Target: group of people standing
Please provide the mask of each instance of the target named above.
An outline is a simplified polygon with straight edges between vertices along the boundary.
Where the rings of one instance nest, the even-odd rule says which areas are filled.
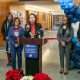
[[[13,15],[10,13],[9,13],[5,21],[3,22],[1,31],[3,36],[4,43],[6,44],[6,50],[8,62],[7,66],[12,66],[12,69],[17,69],[16,66],[16,56],[17,54],[18,64],[18,70],[21,71],[22,71],[22,55],[23,45],[19,43],[19,38],[25,38],[23,37],[32,38],[42,38],[43,36],[43,32],[41,24],[40,25],[37,21],[36,15],[32,14],[29,15],[29,21],[25,26],[25,28],[22,27],[20,23],[21,23],[19,18],[18,17],[14,18],[13,19]]]
[[[27,37],[28,38],[42,38],[44,34],[41,24],[40,25],[37,21],[36,15],[32,14],[29,15],[29,20],[28,24],[25,25],[25,28],[24,28],[19,24],[21,23],[19,18],[17,17],[13,19],[13,15],[10,13],[9,13],[7,18],[6,19],[3,23],[1,31],[3,36],[4,43],[6,44],[6,50],[8,61],[7,67],[8,66],[12,66],[12,69],[16,69],[16,56],[17,54],[18,62],[18,70],[21,71],[22,71],[22,55],[23,45],[19,43],[19,38]],[[75,32],[73,27],[72,27],[70,19],[66,16],[64,16],[62,22],[62,24],[58,31],[57,36],[59,43],[60,60],[61,68],[60,73],[68,74],[69,69],[70,53],[72,45],[72,38],[74,37],[75,33],[79,39],[80,37],[80,24],[79,27],[76,33]],[[64,64],[64,58],[65,58],[66,64]],[[65,57],[64,56],[65,54]]]

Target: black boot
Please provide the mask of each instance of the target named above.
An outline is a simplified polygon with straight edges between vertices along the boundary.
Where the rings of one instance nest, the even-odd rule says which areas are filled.
[[[11,62],[11,53],[7,53],[7,57],[8,61],[7,66],[11,66],[12,65]]]

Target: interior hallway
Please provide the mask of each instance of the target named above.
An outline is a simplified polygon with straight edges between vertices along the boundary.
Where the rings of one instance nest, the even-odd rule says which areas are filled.
[[[52,79],[53,80],[80,80],[80,74],[77,73],[78,70],[71,70],[68,75],[64,76],[63,74],[59,74],[60,67],[59,62],[59,56],[58,45],[58,41],[56,40],[49,40],[47,44],[43,45],[43,72],[49,75]],[[6,65],[7,61],[5,52],[1,49],[0,52],[0,80],[5,80],[5,75],[8,70],[12,68],[11,67],[7,67]],[[56,32],[52,32],[48,31],[49,32],[45,32],[45,36],[43,37],[47,37],[51,38],[52,36],[52,38],[55,37],[56,37]],[[24,61],[24,52],[23,54],[23,71],[24,69],[25,64]]]

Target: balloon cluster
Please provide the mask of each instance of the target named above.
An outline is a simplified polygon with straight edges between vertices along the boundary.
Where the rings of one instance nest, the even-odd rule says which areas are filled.
[[[76,47],[74,51],[71,53],[70,58],[70,69],[75,68],[80,69],[80,48]]]
[[[76,47],[80,49],[80,39],[79,41],[77,37],[73,37],[72,41]]]
[[[70,68],[74,68],[75,67],[79,69],[80,69],[80,39],[79,41],[77,37],[73,37],[72,42],[73,42],[75,47],[74,50],[70,55],[70,61],[71,59],[70,64]]]
[[[78,9],[78,7],[74,5],[73,0],[56,0],[56,3],[57,1],[60,5],[62,10],[64,10],[64,12],[71,20],[71,22],[75,23],[80,20],[80,9]]]

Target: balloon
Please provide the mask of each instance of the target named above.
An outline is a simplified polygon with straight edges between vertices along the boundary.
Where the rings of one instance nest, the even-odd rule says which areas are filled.
[[[64,0],[65,3],[72,3],[74,1],[72,0]]]
[[[76,64],[76,68],[80,69],[80,61],[77,61]]]
[[[80,55],[76,55],[76,61],[75,59],[76,63],[78,61],[80,61]]]
[[[60,5],[62,7],[60,8],[64,10],[69,8],[68,5],[69,4],[64,3]]]
[[[71,10],[72,9],[74,5],[73,3],[69,3],[68,6]]]
[[[80,10],[78,8],[76,12],[75,11],[75,15],[79,20],[80,18]]]
[[[68,18],[71,19],[74,17],[74,16],[70,14],[66,16],[70,17]]]
[[[78,7],[74,5],[73,7],[76,11],[78,8]]]
[[[79,61],[79,57],[80,58],[78,54],[77,55],[77,51],[76,50],[76,55],[74,60],[75,62]]]
[[[61,9],[65,10],[65,8],[66,4],[60,4]]]
[[[69,9],[69,7],[67,3],[65,6],[65,9]]]
[[[75,67],[75,62],[72,60],[70,60],[69,69],[74,69]]]
[[[58,0],[59,5],[60,4],[63,4],[64,2],[64,0]]]
[[[76,51],[73,51],[70,55],[70,59],[75,61],[76,53]]]
[[[76,8],[74,8],[74,7],[70,9],[70,13],[73,14],[75,14]]]
[[[69,9],[65,9],[64,12],[66,15],[70,14],[70,13]]]
[[[76,46],[80,49],[80,42],[79,42],[75,44],[77,45]]]
[[[78,41],[77,37],[73,37],[72,41],[73,43],[77,43]]]
[[[71,19],[71,22],[75,23],[79,20],[75,17]]]
[[[59,2],[57,3],[60,3],[60,6],[63,11],[64,9],[64,13],[70,18],[72,23],[77,23],[75,22],[80,21],[80,10],[78,10],[78,7],[73,4],[73,0],[55,0]]]

